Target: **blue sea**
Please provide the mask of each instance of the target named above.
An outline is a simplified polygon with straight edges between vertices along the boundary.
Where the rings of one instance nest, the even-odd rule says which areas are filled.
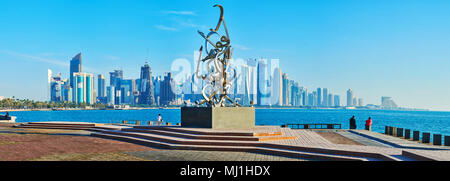
[[[384,127],[386,125],[436,134],[450,135],[450,112],[424,111],[403,111],[381,110],[353,110],[331,109],[256,109],[256,125],[263,125],[302,124],[309,123],[333,123],[342,124],[344,129],[348,129],[350,117],[354,115],[356,117],[358,129],[364,129],[365,120],[370,116],[373,121],[373,125],[372,130],[377,132],[384,133]],[[152,121],[156,120],[158,114],[162,115],[164,121],[171,122],[175,124],[180,122],[180,109],[149,109],[145,110],[87,110],[65,111],[34,111],[10,112],[10,115],[17,116],[17,122],[63,121],[84,122],[107,123],[111,120],[131,120]]]

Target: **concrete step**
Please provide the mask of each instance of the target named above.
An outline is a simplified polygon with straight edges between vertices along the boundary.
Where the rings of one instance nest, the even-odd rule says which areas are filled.
[[[132,128],[141,129],[164,130],[169,131],[183,133],[199,135],[207,135],[228,136],[250,136],[248,137],[257,136],[279,136],[283,134],[280,132],[270,132],[264,133],[266,132],[256,133],[248,131],[237,132],[217,131],[211,132],[213,131],[207,131],[191,130],[188,128],[182,128],[178,126],[135,126]]]
[[[175,132],[171,130],[153,129],[143,129],[130,128],[126,129],[122,129],[122,131],[129,132],[133,132],[146,133],[162,135],[175,137],[180,138],[192,139],[205,140],[225,140],[246,141],[271,141],[278,140],[295,139],[295,137],[272,136],[270,137],[266,136],[262,137],[238,136],[233,136],[211,135],[199,135],[188,133]]]
[[[90,127],[86,127],[70,126],[42,126],[26,125],[18,125],[13,127],[20,128],[25,128],[42,129],[59,129],[76,130],[88,130],[92,128]]]
[[[134,137],[142,139],[146,139],[151,140],[163,142],[174,144],[198,145],[211,145],[234,146],[256,146],[255,144],[260,143],[256,141],[247,141],[225,140],[210,140],[196,139],[192,139],[180,137],[175,137],[167,135],[163,135],[156,133],[152,133],[130,132],[119,131],[109,130],[100,130],[100,132],[107,134],[125,136]]]
[[[101,126],[105,124],[88,123],[84,123],[78,122],[80,123],[75,122],[71,123],[72,122],[28,122],[30,123],[25,123],[28,124],[32,125],[53,126],[83,126],[89,127]]]
[[[260,143],[261,148],[262,147],[273,148],[287,150],[301,151],[317,153],[328,154],[336,155],[351,156],[356,157],[371,158],[372,160],[391,161],[400,161],[399,159],[385,154],[371,152],[353,151],[338,149],[327,148],[317,147],[312,147],[302,146],[294,145],[296,146],[288,145],[277,144],[267,143]]]
[[[353,157],[336,155],[317,153],[306,152],[300,151],[288,150],[269,148],[258,147],[254,146],[229,146],[207,145],[198,145],[180,144],[170,143],[162,141],[158,141],[145,139],[122,135],[116,135],[104,133],[92,133],[92,136],[111,139],[119,140],[144,145],[160,148],[170,149],[185,150],[191,150],[214,151],[225,151],[248,152],[259,153],[272,155],[292,157],[308,159],[321,160],[346,161],[361,161],[368,160],[365,158]]]
[[[318,154],[335,155],[351,157],[357,157],[374,160],[391,161],[399,161],[399,159],[388,155],[377,153],[373,153],[343,150],[323,148],[285,145],[268,143],[266,142],[246,141],[212,140],[197,140],[182,138],[176,138],[169,136],[152,134],[148,133],[136,133],[128,132],[114,131],[102,130],[101,132],[104,134],[115,135],[119,136],[132,137],[140,139],[162,142],[169,144],[184,145],[193,145],[201,147],[204,146],[209,146],[244,147],[261,148],[281,150],[286,151],[305,152]]]

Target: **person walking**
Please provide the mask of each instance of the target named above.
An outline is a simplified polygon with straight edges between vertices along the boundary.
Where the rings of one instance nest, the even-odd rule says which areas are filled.
[[[367,121],[366,119],[365,129],[369,131],[371,131],[372,121],[371,117],[369,117]]]
[[[160,126],[161,125],[163,120],[162,121],[162,117],[161,114],[158,114],[157,123],[158,121],[157,125]]]
[[[356,121],[355,116],[352,116],[350,120],[350,129],[356,129],[357,128],[356,123]]]

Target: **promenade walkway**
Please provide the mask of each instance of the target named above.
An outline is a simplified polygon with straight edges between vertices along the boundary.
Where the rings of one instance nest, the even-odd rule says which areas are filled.
[[[336,144],[332,143],[321,136],[313,130],[301,130],[285,128],[281,128],[283,135],[296,136],[297,138],[293,140],[287,140],[273,141],[269,143],[275,143],[284,145],[299,146],[319,148],[338,150],[345,151],[363,152],[372,153],[377,153],[389,155],[393,155],[395,157],[401,157],[402,152],[401,149],[392,148],[384,146],[383,147],[377,146],[368,146],[352,145]]]
[[[127,126],[105,125],[95,125],[95,126],[83,124],[77,125],[67,125],[59,123],[31,123],[29,124],[22,124],[19,128],[39,128],[68,129],[83,129],[92,132],[91,136],[118,140],[158,148],[170,150],[187,150],[229,152],[234,152],[257,153],[267,155],[272,155],[311,160],[388,160],[392,161],[425,160],[450,160],[450,148],[443,146],[435,146],[422,144],[378,133],[361,130],[326,130],[332,132],[331,136],[336,136],[342,139],[354,142],[354,144],[345,144],[338,141],[328,134],[318,133],[324,130],[297,129],[283,128],[276,126],[258,126],[253,129],[243,129],[215,130],[204,128],[188,128],[177,126],[137,126],[131,127]]]
[[[405,139],[393,136],[382,134],[383,133],[372,132],[365,130],[351,130],[350,132],[357,135],[365,137],[369,139],[376,140],[390,146],[394,148],[419,149],[417,150],[446,150],[450,151],[450,147],[448,146],[438,146],[430,144],[426,144],[415,141]]]

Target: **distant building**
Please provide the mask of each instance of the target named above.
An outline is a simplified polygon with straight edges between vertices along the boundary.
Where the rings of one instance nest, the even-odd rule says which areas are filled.
[[[50,101],[53,102],[60,102],[64,101],[63,98],[63,89],[64,83],[61,78],[61,73],[58,73],[56,76],[52,77],[51,76],[50,89]]]
[[[73,89],[75,86],[74,82],[72,82],[74,73],[78,73],[82,72],[82,54],[80,53],[73,57],[72,60],[70,62],[70,76],[69,74],[70,80],[69,78],[70,85]]]
[[[78,72],[80,73],[74,73],[73,76],[73,85],[75,86],[72,91],[73,93],[73,97],[72,95],[73,100],[75,103],[79,103],[94,104],[94,76],[93,74]]]
[[[353,93],[352,89],[348,89],[347,92],[347,106],[350,107],[354,106],[353,101],[354,97],[354,93]]]
[[[161,95],[160,93],[161,89],[162,77],[160,76],[158,76],[153,79],[154,94],[155,98],[155,103],[156,105],[160,105],[160,99]]]
[[[98,97],[106,97],[105,88],[106,88],[105,81],[106,81],[104,76],[101,74],[99,74],[98,77]]]
[[[103,104],[107,104],[106,93],[106,87],[105,82],[106,82],[105,78],[102,74],[98,74],[97,78],[97,100],[98,102]]]
[[[155,105],[155,100],[154,89],[153,85],[152,74],[150,66],[149,67],[148,63],[145,63],[145,65],[141,67],[140,84],[140,91],[139,89],[140,94],[139,101],[138,99],[139,104],[151,105]]]
[[[334,106],[336,107],[340,107],[341,106],[340,101],[340,96],[338,95],[334,95]]]
[[[322,107],[328,107],[328,89],[327,88],[323,88],[322,92],[323,90],[323,96]]]
[[[327,107],[333,107],[334,106],[333,102],[334,104],[334,96],[332,94],[328,94],[327,105]]]
[[[272,97],[271,103],[272,105],[281,106],[283,105],[283,86],[282,82],[283,82],[282,78],[281,69],[278,67],[274,69],[274,74],[272,80],[272,84],[271,99]]]
[[[168,72],[169,73],[165,73],[164,79],[161,83],[160,92],[160,104],[163,105],[169,105],[174,104],[175,101],[176,103],[177,96],[176,92],[176,88],[175,83],[172,76],[172,73]]]
[[[137,90],[136,89],[136,83],[135,79],[122,79],[120,85],[120,92],[121,94],[120,99],[121,104],[134,104],[134,98],[133,91]]]
[[[361,106],[365,106],[362,98],[359,98],[358,101],[358,106],[363,107]]]
[[[107,89],[106,93],[107,97],[107,104],[114,105],[115,101],[115,97],[114,92],[115,94],[115,90],[114,86],[108,86]]]
[[[116,105],[120,105],[121,103],[122,98],[121,97],[121,81],[123,78],[123,70],[115,70],[112,72],[110,72],[110,86],[113,86],[115,91],[114,94],[115,100],[114,104]]]
[[[321,88],[317,88],[317,95],[316,106],[322,106],[322,89]]]
[[[307,106],[308,104],[308,92],[306,88],[303,88],[302,91],[302,106]]]
[[[398,108],[397,104],[393,101],[391,97],[389,97],[383,96],[381,99],[381,108],[384,109],[394,109]]]
[[[285,73],[282,74],[283,91],[282,97],[283,99],[283,106],[289,106],[290,104],[290,88],[291,88],[288,75]]]
[[[269,96],[268,93],[268,83],[267,81],[269,80],[267,68],[267,61],[262,59],[258,62],[257,73],[257,105],[268,105],[267,100]]]
[[[301,104],[301,89],[298,82],[291,80],[290,82],[291,86],[290,93],[290,105],[293,106],[300,106]]]

